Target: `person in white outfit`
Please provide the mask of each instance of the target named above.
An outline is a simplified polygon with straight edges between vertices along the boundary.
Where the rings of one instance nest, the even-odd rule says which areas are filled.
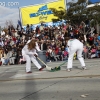
[[[71,71],[73,64],[73,58],[75,53],[77,53],[77,57],[81,64],[82,68],[82,69],[86,69],[85,63],[83,57],[82,58],[83,47],[83,43],[78,40],[79,39],[73,39],[75,38],[72,39],[66,38],[66,42],[68,47],[68,52],[69,54],[67,67],[67,71]]]
[[[22,55],[26,60],[26,72],[28,73],[32,73],[31,70],[31,60],[39,70],[40,71],[45,67],[41,67],[41,66],[36,59],[36,58],[38,55],[36,52],[36,48],[39,52],[40,50],[36,42],[37,41],[33,39],[27,44],[26,44],[22,50]]]

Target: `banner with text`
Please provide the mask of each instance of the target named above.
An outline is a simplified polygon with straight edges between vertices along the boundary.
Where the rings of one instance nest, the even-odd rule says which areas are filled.
[[[56,10],[60,10],[59,7],[61,8],[62,7],[64,9],[66,9],[66,5],[65,0],[59,0],[57,1],[44,4],[36,5],[28,6],[20,8],[20,12],[21,16],[22,25],[24,25],[24,26],[28,24],[38,24],[42,22],[48,23],[46,22],[52,22],[52,19],[56,19],[58,17],[54,16],[54,15],[51,9],[51,8],[55,8]]]

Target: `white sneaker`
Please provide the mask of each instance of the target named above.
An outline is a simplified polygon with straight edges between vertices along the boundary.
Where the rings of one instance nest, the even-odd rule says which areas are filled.
[[[68,72],[72,71],[70,70],[72,69],[67,69]]]
[[[86,67],[82,67],[83,71],[84,70],[88,69]]]

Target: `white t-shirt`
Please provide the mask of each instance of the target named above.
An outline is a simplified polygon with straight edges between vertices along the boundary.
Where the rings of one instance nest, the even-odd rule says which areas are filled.
[[[1,31],[1,36],[6,34],[5,33],[4,31]]]

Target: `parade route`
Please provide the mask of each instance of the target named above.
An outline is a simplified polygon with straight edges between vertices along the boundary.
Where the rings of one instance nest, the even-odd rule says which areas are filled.
[[[85,62],[86,62],[87,70],[82,70],[80,64],[78,60],[74,60],[72,72],[67,72],[66,69],[66,64],[62,66],[60,71],[52,72],[50,72],[45,69],[42,71],[38,71],[36,67],[33,64],[32,67],[32,72],[31,74],[27,74],[25,71],[25,65],[18,65],[4,66],[0,66],[0,100],[99,100],[100,98],[100,85],[99,87],[100,81],[100,63],[99,59],[86,59]],[[47,65],[51,67],[55,67],[61,64],[62,62],[60,61],[58,62],[48,62]],[[83,97],[80,95],[86,95],[86,97],[83,96]]]

